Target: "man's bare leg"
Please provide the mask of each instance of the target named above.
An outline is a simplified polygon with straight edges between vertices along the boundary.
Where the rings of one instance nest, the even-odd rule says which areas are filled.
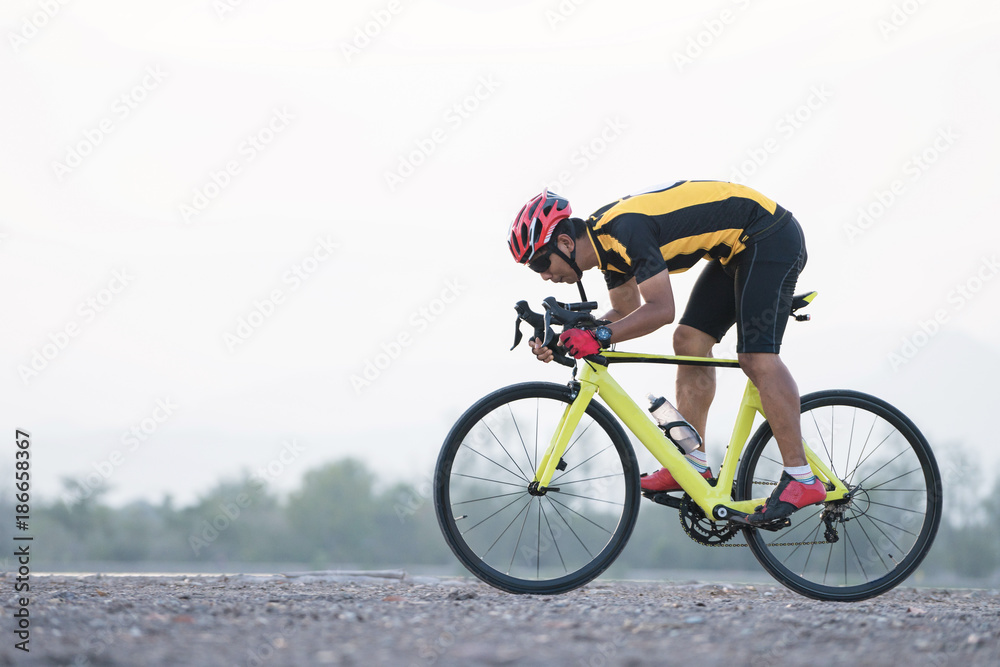
[[[741,367],[759,391],[764,412],[773,432],[785,467],[803,466],[808,464],[802,444],[800,420],[800,398],[797,386],[790,372],[781,360],[778,354],[766,353],[739,353],[739,359]]]
[[[685,366],[680,364],[677,368],[676,383],[677,409],[702,437],[702,445],[697,449],[704,451],[708,411],[715,396],[716,386],[716,374],[715,367]],[[711,353],[716,341],[714,337],[687,325],[678,325],[675,329],[673,340],[675,355],[687,356],[712,357]]]

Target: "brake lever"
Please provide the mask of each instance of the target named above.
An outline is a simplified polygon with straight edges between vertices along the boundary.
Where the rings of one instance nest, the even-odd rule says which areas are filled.
[[[514,350],[518,346],[522,339],[523,335],[520,329],[521,320],[519,317],[515,319],[515,330],[514,341],[512,346],[509,350]]]
[[[543,342],[543,346],[552,349],[551,345],[552,345],[555,334],[551,326],[552,318],[552,311],[546,310],[544,317],[544,332],[545,338]]]
[[[515,306],[515,310],[517,314],[515,322],[515,330],[514,343],[510,349],[514,350],[521,341],[523,337],[520,327],[522,321],[528,322],[530,326],[534,327],[536,337],[541,337],[541,331],[540,327],[543,323],[543,319],[541,315],[532,311],[525,300],[520,300]]]
[[[562,365],[573,368],[576,364],[575,360],[559,352],[554,343],[555,334],[551,327],[552,319],[552,313],[547,310],[544,316],[531,310],[527,302],[522,300],[515,305],[516,313],[514,342],[510,350],[515,349],[524,337],[520,327],[522,320],[534,328],[534,337],[543,341],[543,346],[547,347],[553,351],[553,360]]]

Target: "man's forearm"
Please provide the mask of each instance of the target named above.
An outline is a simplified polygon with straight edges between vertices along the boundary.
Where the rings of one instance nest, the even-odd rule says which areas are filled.
[[[652,332],[673,321],[674,313],[672,308],[659,307],[648,303],[643,305],[625,317],[620,317],[616,320],[611,320],[614,324],[609,327],[612,331],[611,342],[618,342],[637,338]],[[613,309],[611,312],[616,313]]]
[[[626,316],[613,308],[600,317],[601,319],[606,320],[610,322],[618,322]]]

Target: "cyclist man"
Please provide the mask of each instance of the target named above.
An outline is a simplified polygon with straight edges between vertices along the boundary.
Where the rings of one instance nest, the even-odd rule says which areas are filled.
[[[604,346],[646,335],[675,320],[675,309],[670,274],[684,272],[703,258],[709,261],[698,278],[672,339],[676,355],[710,357],[714,346],[735,322],[739,365],[758,388],[763,407],[776,438],[786,471],[767,502],[747,519],[753,524],[778,520],[803,507],[824,501],[827,491],[810,471],[801,442],[799,396],[795,381],[778,354],[789,314],[794,287],[807,257],[802,229],[791,213],[763,195],[745,186],[719,181],[681,181],[674,184],[627,196],[599,209],[585,221],[573,217],[569,201],[546,190],[526,203],[512,223],[507,241],[514,258],[553,283],[577,283],[586,269],[600,268],[608,286],[611,309],[602,317],[611,323],[592,332],[579,329],[566,330],[558,341],[576,358],[596,353]],[[677,407],[704,439],[708,411],[715,394],[715,371],[713,367],[677,366]],[[641,477],[641,487],[648,491],[680,491],[680,487],[667,469]],[[702,445],[686,457],[705,478],[712,477]],[[548,363],[554,354],[537,339],[530,342],[537,359]]]

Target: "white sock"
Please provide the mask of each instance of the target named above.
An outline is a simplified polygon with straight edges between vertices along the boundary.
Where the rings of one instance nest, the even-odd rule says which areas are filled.
[[[706,455],[704,451],[698,450],[693,450],[693,451],[685,455],[693,467],[695,467],[699,472],[703,472],[709,469]]]
[[[809,465],[795,467],[785,466],[784,469],[788,474],[796,480],[804,484],[812,484],[816,479]]]

